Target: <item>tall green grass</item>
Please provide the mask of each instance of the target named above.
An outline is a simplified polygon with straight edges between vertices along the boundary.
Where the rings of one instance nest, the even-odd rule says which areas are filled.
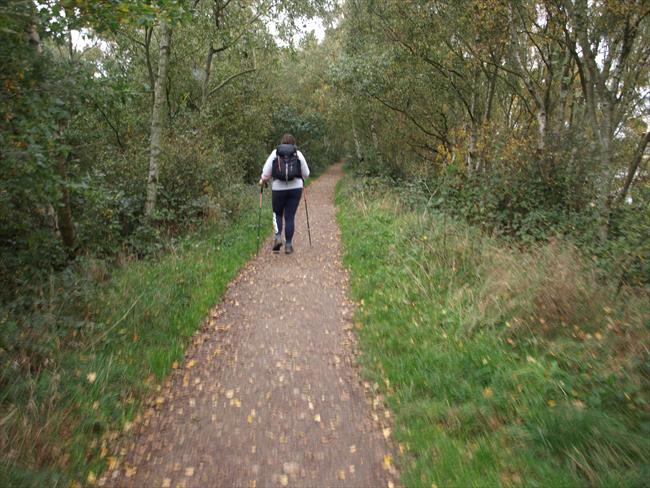
[[[0,461],[0,486],[68,486],[72,483],[86,484],[104,471],[110,452],[110,443],[138,411],[143,399],[155,389],[169,372],[174,361],[180,361],[191,336],[200,326],[210,307],[219,301],[228,284],[255,251],[258,213],[256,191],[251,188],[248,209],[238,221],[230,225],[206,229],[199,234],[187,237],[169,253],[155,260],[129,262],[109,273],[104,264],[96,263],[86,267],[86,272],[106,280],[97,286],[85,285],[68,299],[55,301],[60,309],[73,309],[78,319],[78,327],[72,326],[57,334],[57,315],[66,311],[53,309],[52,327],[32,344],[29,357],[37,356],[36,346],[47,349],[47,359],[42,361],[38,371],[22,369],[20,358],[21,346],[16,338],[31,332],[18,328],[2,336],[16,341],[12,350],[2,350],[2,359],[12,359],[2,364],[2,391],[0,395],[0,438],[2,446]],[[5,309],[2,321],[6,325],[13,321]],[[271,213],[266,208],[263,222],[269,223]]]
[[[381,386],[395,415],[395,437],[403,454],[400,460],[403,482],[410,487],[523,486],[643,486],[649,477],[650,433],[648,402],[648,324],[649,312],[648,297],[627,289],[616,295],[616,284],[599,283],[592,268],[569,243],[557,242],[520,251],[482,235],[478,230],[423,207],[407,208],[404,196],[375,180],[346,179],[337,190],[338,217],[342,230],[346,264],[351,270],[353,297],[360,302],[356,317],[365,371]]]

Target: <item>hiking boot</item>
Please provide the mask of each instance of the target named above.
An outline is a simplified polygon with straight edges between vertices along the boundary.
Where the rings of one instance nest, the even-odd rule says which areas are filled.
[[[290,254],[294,252],[294,250],[292,244],[293,243],[286,243],[285,248],[285,254]]]
[[[281,238],[275,238],[274,241],[273,248],[272,246],[272,251],[275,253],[279,253],[280,249],[281,248],[283,243]]]

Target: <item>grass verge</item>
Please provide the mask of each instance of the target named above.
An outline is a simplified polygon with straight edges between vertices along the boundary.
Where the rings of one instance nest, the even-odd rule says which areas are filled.
[[[356,319],[364,369],[384,392],[395,415],[395,438],[399,445],[402,480],[408,487],[525,486],[644,486],[649,476],[650,435],[648,384],[650,369],[648,320],[650,316],[648,297],[632,289],[616,293],[616,286],[597,281],[592,268],[569,243],[557,242],[520,251],[483,236],[478,230],[422,208],[406,208],[398,192],[374,180],[344,179],[337,189],[338,216],[345,248],[345,262],[351,271],[352,294],[359,303]]]
[[[84,269],[85,273],[105,278],[87,280],[75,289],[53,290],[52,305],[39,306],[38,318],[50,324],[19,324],[9,310],[1,310],[0,321],[4,329],[0,353],[2,359],[0,405],[0,486],[57,486],[92,485],[110,461],[108,445],[135,416],[144,398],[158,387],[176,360],[180,361],[191,336],[201,324],[210,307],[219,301],[227,285],[255,252],[258,214],[256,191],[251,189],[249,210],[235,223],[223,228],[211,228],[188,238],[172,252],[154,261],[131,262],[109,273],[104,264],[95,262]],[[270,204],[262,221],[270,221]],[[64,314],[69,319],[61,325]]]

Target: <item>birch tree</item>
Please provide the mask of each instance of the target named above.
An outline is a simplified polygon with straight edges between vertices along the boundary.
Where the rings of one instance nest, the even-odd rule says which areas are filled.
[[[151,117],[151,125],[149,165],[145,211],[145,216],[151,216],[156,206],[160,158],[162,153],[162,140],[164,125],[164,111],[165,95],[167,84],[167,75],[171,44],[172,29],[166,19],[161,19],[159,29],[160,40],[159,51],[159,59],[158,70],[153,99],[153,107]]]

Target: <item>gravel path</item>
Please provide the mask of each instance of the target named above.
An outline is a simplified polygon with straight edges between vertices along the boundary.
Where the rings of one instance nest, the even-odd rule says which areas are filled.
[[[393,452],[388,442],[390,413],[383,409],[381,398],[373,397],[373,388],[361,380],[355,362],[355,346],[351,318],[355,306],[346,298],[348,277],[341,264],[340,240],[333,200],[335,184],[342,174],[341,165],[335,165],[307,189],[313,247],[309,247],[303,204],[298,208],[294,255],[271,255],[269,241],[231,284],[223,300],[211,311],[203,328],[196,334],[184,360],[132,428],[119,458],[99,484],[123,487],[263,487],[286,486],[319,487],[337,486],[360,487],[389,487],[396,483],[397,475],[391,461]]]

